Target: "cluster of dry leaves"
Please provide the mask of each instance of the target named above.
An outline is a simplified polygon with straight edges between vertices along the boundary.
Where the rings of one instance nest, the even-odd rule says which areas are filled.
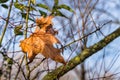
[[[52,18],[54,17],[50,16],[45,17],[37,18],[36,21],[37,26],[36,27],[35,32],[30,35],[31,36],[21,41],[20,42],[20,47],[21,47],[23,52],[28,54],[28,57],[31,63],[35,57],[38,53],[40,53],[46,58],[52,58],[50,59],[57,61],[55,62],[59,62],[64,64],[67,62],[65,62],[63,57],[60,55],[61,51],[61,50],[54,47],[53,44],[59,43],[60,45],[60,41],[55,37],[55,34],[57,34],[57,30],[56,32],[52,27]]]

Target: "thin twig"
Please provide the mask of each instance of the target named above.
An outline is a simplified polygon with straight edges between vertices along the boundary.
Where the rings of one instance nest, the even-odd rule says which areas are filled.
[[[30,10],[31,0],[29,0],[28,3],[28,8],[26,16],[26,22],[25,35],[25,40],[27,37],[28,24],[29,14]],[[25,54],[26,67],[27,71],[27,79],[29,80],[30,74],[30,69],[28,64],[26,63],[28,63],[27,58],[27,54]]]
[[[42,61],[32,68],[30,71],[31,72],[41,64],[46,58],[43,58]]]
[[[98,31],[105,25],[111,22],[112,21],[109,21],[107,22],[102,25],[100,25],[102,26],[95,29],[97,30],[95,30],[92,32],[91,32],[88,34],[80,38],[69,43],[61,48],[62,49],[72,44],[85,38],[94,33]]]
[[[10,16],[11,11],[13,3],[13,0],[12,0],[10,6],[9,10],[8,15],[5,26],[4,25],[4,29],[1,36],[0,41],[0,45],[1,47],[2,41],[3,39],[8,25]]]

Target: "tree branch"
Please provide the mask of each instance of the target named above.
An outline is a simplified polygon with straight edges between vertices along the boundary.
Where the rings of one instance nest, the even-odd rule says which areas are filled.
[[[8,12],[8,16],[6,20],[6,23],[3,30],[0,40],[0,47],[2,43],[2,41],[3,39],[8,25],[9,24],[9,20],[12,8],[13,2],[13,0],[12,0],[10,4],[10,7]]]
[[[83,50],[80,54],[69,61],[68,64],[64,65],[66,66],[61,66],[51,72],[50,72],[41,80],[57,80],[55,79],[59,78],[69,71],[71,70],[81,63],[90,56],[94,54],[103,48],[115,39],[120,36],[120,28],[118,28],[118,29],[114,31],[114,32],[110,34],[100,41],[92,46],[91,46],[88,48]]]

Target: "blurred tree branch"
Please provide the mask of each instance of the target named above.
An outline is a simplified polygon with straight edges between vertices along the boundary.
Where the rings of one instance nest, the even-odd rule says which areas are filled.
[[[8,25],[9,24],[9,20],[12,8],[13,2],[13,0],[12,0],[10,4],[10,9],[9,7],[8,15],[6,21],[6,25],[5,23],[4,29],[1,36],[0,41],[0,47],[2,43],[2,41],[3,39]]]
[[[56,69],[51,72],[50,72],[42,79],[45,80],[54,80],[61,77],[62,76],[66,73],[74,68],[81,63],[90,56],[91,56],[97,52],[102,49],[115,39],[120,36],[120,28],[118,28],[118,29],[114,31],[114,32],[110,34],[100,41],[92,46],[90,46],[90,47],[83,50],[80,54],[69,61],[67,65],[66,63],[65,67],[64,65],[59,67],[59,68]]]

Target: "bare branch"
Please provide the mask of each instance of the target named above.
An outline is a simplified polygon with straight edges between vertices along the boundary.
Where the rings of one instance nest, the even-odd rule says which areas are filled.
[[[83,50],[80,54],[69,61],[67,65],[63,66],[60,66],[60,67],[56,69],[51,72],[50,72],[42,79],[45,80],[54,80],[61,77],[63,75],[74,68],[79,64],[81,63],[90,56],[91,56],[95,53],[102,49],[115,39],[120,36],[120,28],[118,28],[118,29],[109,35],[107,36],[103,39],[97,43],[92,46],[91,46],[88,48]]]

